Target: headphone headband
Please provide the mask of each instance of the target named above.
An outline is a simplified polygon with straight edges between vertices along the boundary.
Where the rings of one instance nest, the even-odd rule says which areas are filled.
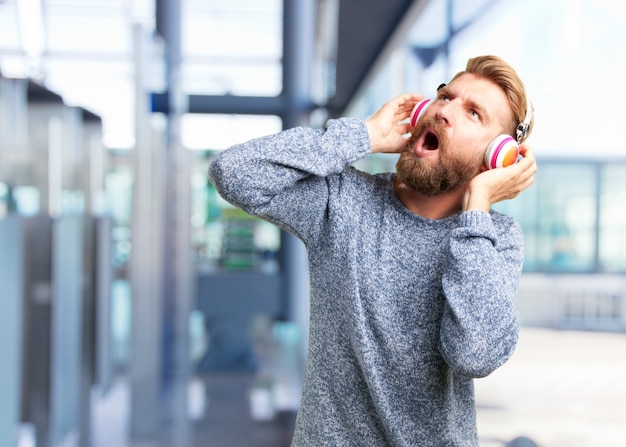
[[[524,138],[525,139],[528,134],[529,129],[531,120],[533,116],[534,110],[532,103],[527,95],[526,115],[522,123],[518,124],[516,131],[516,139],[518,144],[520,144]]]

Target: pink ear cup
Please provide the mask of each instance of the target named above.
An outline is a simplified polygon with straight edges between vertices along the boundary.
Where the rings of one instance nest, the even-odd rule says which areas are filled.
[[[508,166],[515,163],[517,161],[519,154],[519,147],[516,141],[511,136],[502,134],[492,140],[488,146],[484,156],[484,162],[487,168],[491,169]]]
[[[412,127],[415,127],[418,121],[424,113],[428,107],[431,102],[431,99],[423,99],[415,105],[411,113],[410,118],[410,123]]]

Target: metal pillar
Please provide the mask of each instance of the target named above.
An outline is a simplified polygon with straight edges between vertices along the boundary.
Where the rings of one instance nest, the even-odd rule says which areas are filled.
[[[20,420],[20,413],[22,377],[23,372],[21,366],[23,353],[22,330],[24,284],[23,233],[19,217],[11,216],[0,220],[0,279],[3,300],[1,304],[0,323],[5,335],[0,340],[0,355],[5,365],[0,372],[0,445],[15,445],[15,436]]]
[[[312,81],[315,34],[315,0],[294,1],[283,0],[283,111],[281,115],[284,129],[310,124],[310,114],[313,108],[312,97]],[[283,307],[287,319],[297,322],[305,334],[308,332],[309,286],[308,261],[305,247],[296,237],[283,231],[281,235],[281,266],[284,280],[283,295]]]
[[[313,107],[312,94],[312,82],[315,36],[315,0],[309,0],[295,1],[291,0],[283,0],[283,89],[282,93],[284,101],[281,117],[285,129],[300,125],[308,125],[311,111]]]
[[[129,372],[131,393],[129,431],[132,438],[157,436],[160,425],[160,413],[159,390],[160,382],[159,367],[161,360],[160,348],[162,304],[161,299],[162,289],[159,281],[161,277],[159,269],[162,256],[160,236],[160,214],[159,201],[161,188],[156,167],[159,163],[150,126],[148,105],[145,97],[147,89],[144,58],[150,44],[140,24],[133,28],[134,36],[135,83],[136,96],[135,101],[136,139],[133,157],[133,202],[132,235],[133,248],[130,264],[130,271],[132,294],[131,355],[129,361]]]
[[[165,245],[165,255],[163,268],[164,288],[164,324],[163,369],[164,389],[169,416],[172,423],[171,434],[177,445],[183,447],[191,444],[191,428],[187,408],[187,389],[191,376],[191,361],[189,349],[189,320],[194,304],[192,300],[194,275],[191,260],[191,235],[190,231],[191,199],[190,177],[192,160],[189,151],[182,147],[180,133],[180,122],[182,114],[187,111],[187,98],[183,95],[181,87],[181,23],[182,9],[180,0],[156,0],[156,32],[164,39],[166,52],[166,82],[168,98],[166,152],[165,157],[167,169],[164,173],[166,190],[164,239]]]

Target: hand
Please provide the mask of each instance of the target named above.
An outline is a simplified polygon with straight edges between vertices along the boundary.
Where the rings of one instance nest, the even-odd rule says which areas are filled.
[[[397,153],[402,151],[406,143],[405,135],[411,132],[411,127],[408,122],[404,122],[410,115],[415,104],[424,97],[414,93],[406,93],[398,96],[384,104],[375,114],[365,121],[369,133],[372,151],[372,153]]]
[[[534,182],[534,176],[537,171],[537,167],[534,153],[529,146],[524,143],[520,147],[520,152],[523,158],[515,164],[502,168],[498,168],[490,170],[485,170],[471,180],[465,192],[462,208],[464,211],[469,210],[482,210],[488,212],[492,204],[517,197],[523,191],[530,187]]]

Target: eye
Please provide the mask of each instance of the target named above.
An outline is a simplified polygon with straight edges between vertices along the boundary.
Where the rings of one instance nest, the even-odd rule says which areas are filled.
[[[469,112],[471,117],[476,120],[480,120],[481,118],[480,114],[474,109],[471,109]]]

